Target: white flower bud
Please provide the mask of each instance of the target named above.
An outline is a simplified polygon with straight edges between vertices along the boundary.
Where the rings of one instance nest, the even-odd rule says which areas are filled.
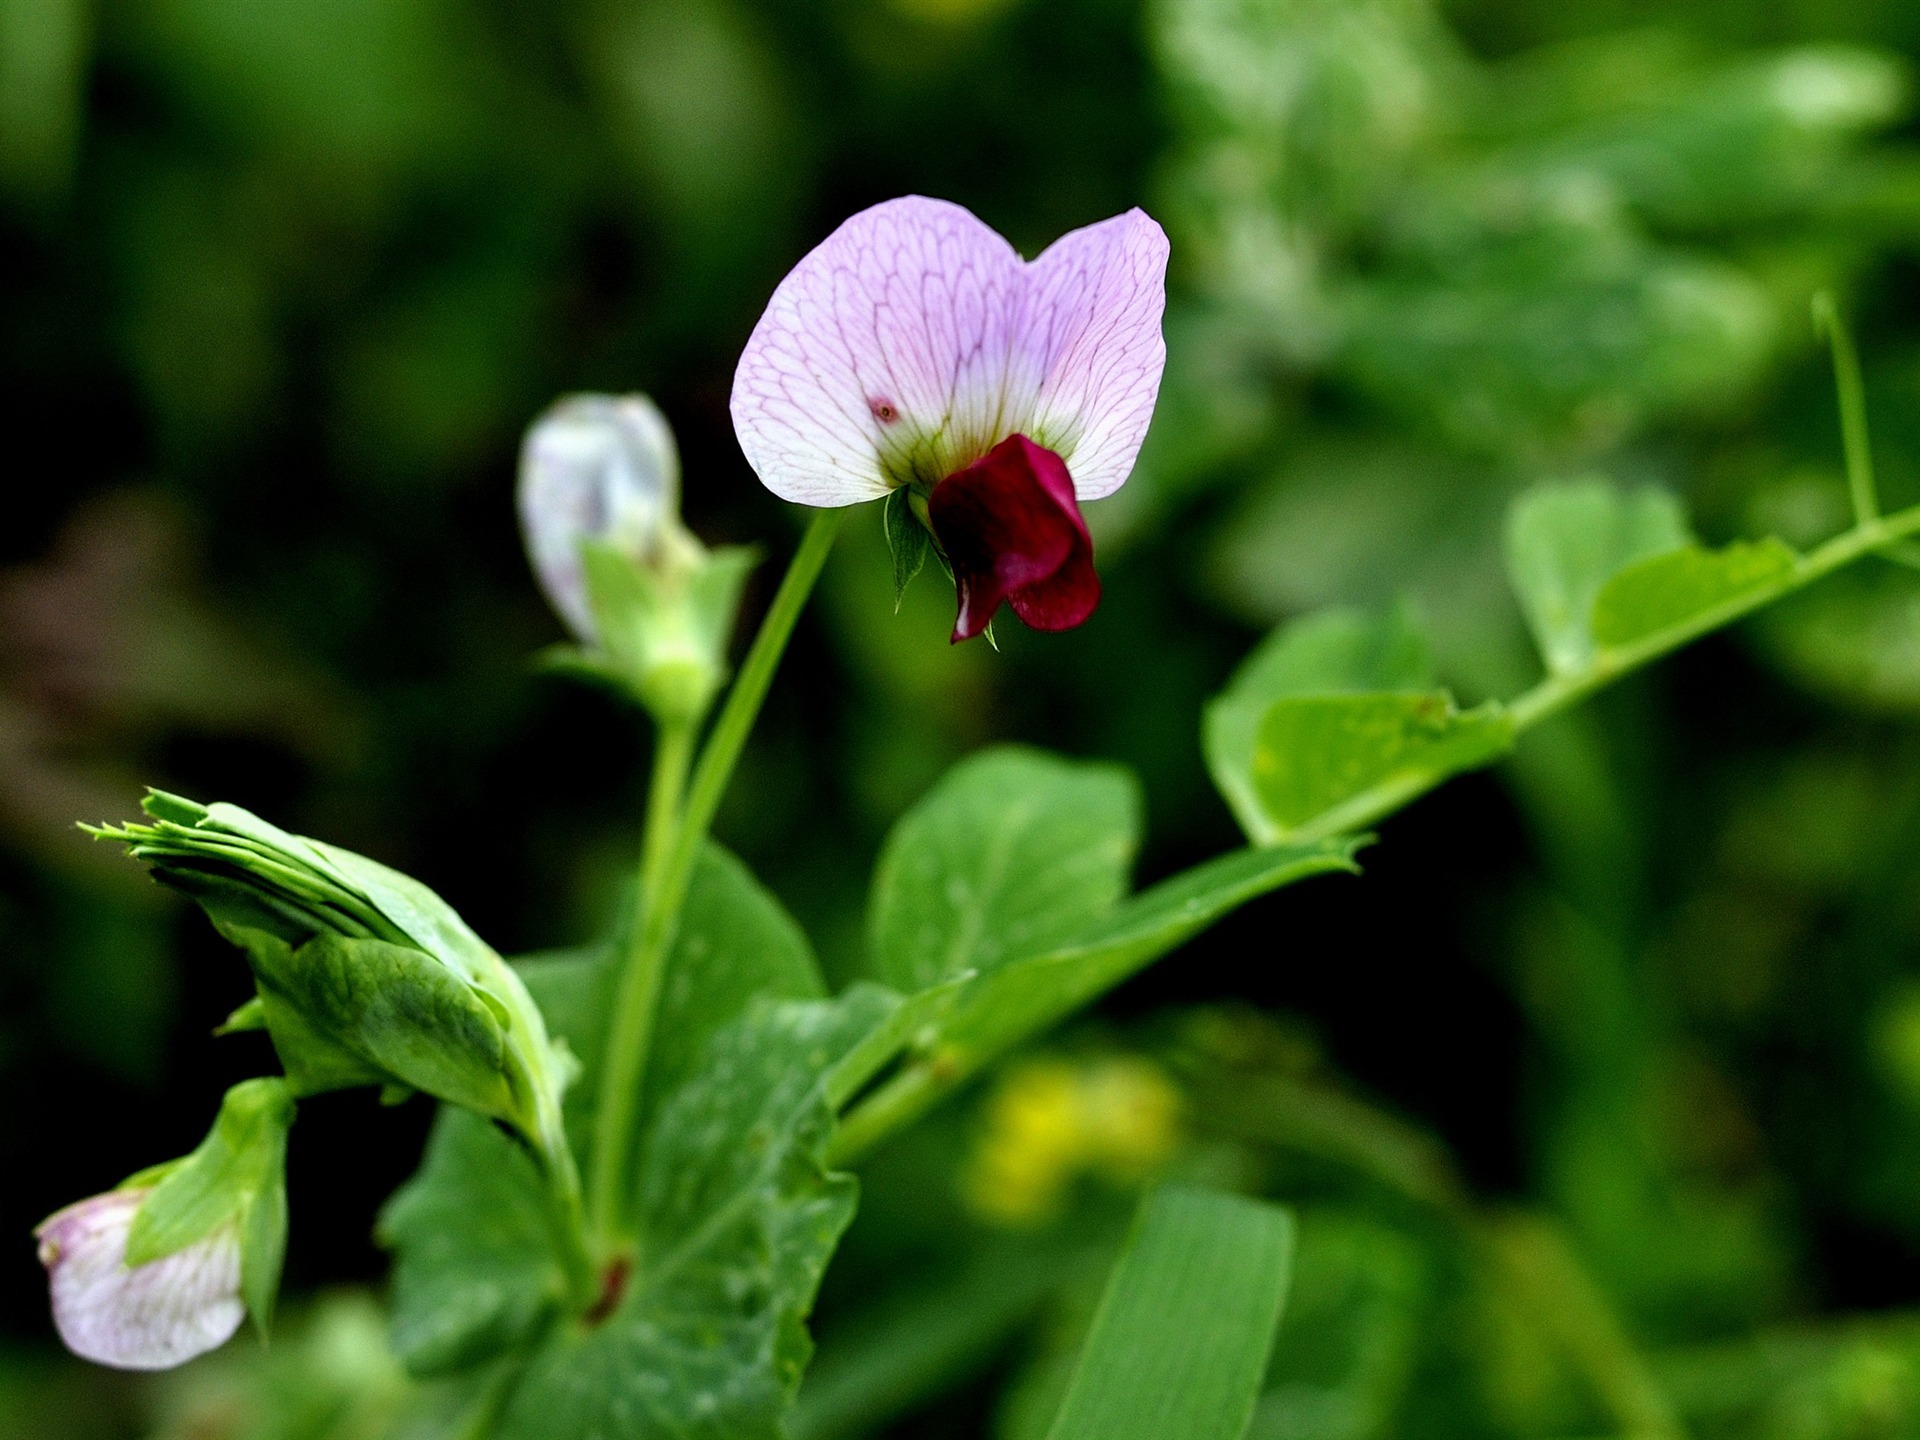
[[[539,417],[528,431],[522,448],[518,496],[523,533],[531,564],[551,604],[584,644],[595,644],[597,631],[582,570],[581,541],[601,540],[645,564],[671,556],[688,541],[678,519],[679,461],[673,433],[656,405],[645,395],[616,396],[584,394],[562,398]]]
[[[129,1235],[136,1213],[152,1190],[141,1188],[108,1192],[67,1206],[36,1228],[40,1259],[48,1271],[54,1320],[66,1347],[87,1360],[126,1370],[168,1370],[225,1343],[239,1327],[247,1311],[241,1296],[241,1243],[237,1225],[226,1225],[175,1253],[132,1268],[125,1263]]]

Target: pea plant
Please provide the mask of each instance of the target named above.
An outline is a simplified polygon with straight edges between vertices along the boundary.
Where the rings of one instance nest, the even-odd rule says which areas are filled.
[[[679,519],[679,464],[669,424],[645,397],[571,396],[532,425],[522,454],[520,512],[534,572],[577,640],[551,662],[629,696],[654,727],[653,771],[630,903],[614,933],[581,951],[505,961],[430,889],[369,859],[283,830],[237,806],[150,793],[142,821],[94,829],[197,903],[250,965],[256,993],[221,1029],[265,1031],[283,1072],[234,1085],[199,1148],[52,1215],[37,1231],[59,1332],[75,1353],[112,1367],[165,1370],[271,1320],[289,1230],[284,1155],[300,1103],[351,1086],[430,1095],[442,1106],[419,1172],[384,1207],[378,1233],[394,1256],[388,1343],[413,1376],[435,1381],[432,1434],[509,1437],[772,1437],[782,1434],[810,1354],[808,1312],[857,1202],[856,1166],[975,1077],[1242,905],[1315,875],[1355,871],[1367,828],[1455,774],[1495,764],[1531,729],[1628,673],[1856,562],[1917,563],[1920,508],[1880,513],[1853,352],[1830,306],[1817,311],[1834,346],[1852,505],[1851,527],[1804,553],[1771,536],[1704,546],[1671,495],[1588,479],[1538,487],[1516,501],[1506,536],[1511,581],[1544,665],[1533,689],[1464,708],[1439,684],[1415,618],[1345,609],[1298,618],[1261,643],[1202,717],[1205,761],[1249,843],[1135,893],[1128,880],[1142,825],[1136,783],[1120,768],[1002,745],[967,758],[900,819],[882,849],[869,898],[865,980],[829,994],[805,934],[710,829],[757,715],[849,507],[879,501],[898,593],[934,558],[956,588],[955,644],[991,636],[1001,605],[1041,632],[1080,625],[1102,594],[1082,507],[1127,481],[1163,377],[1165,235],[1139,210],[1064,236],[1031,263],[957,205],[909,197],[854,215],[778,286],[738,365],[731,410],[742,449],[765,486],[812,518],[741,662],[729,675],[727,650],[757,551],[704,546]],[[1237,1437],[1246,1430],[1287,1289],[1293,1231],[1285,1209],[1213,1184],[1151,1190],[1113,1266],[1050,1430],[1055,1437]]]

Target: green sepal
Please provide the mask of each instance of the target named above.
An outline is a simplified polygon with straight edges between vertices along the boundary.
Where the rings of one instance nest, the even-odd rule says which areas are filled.
[[[228,1227],[235,1229],[241,1249],[241,1296],[263,1335],[270,1324],[284,1257],[287,1229],[285,1178],[286,1141],[297,1108],[291,1087],[281,1078],[260,1078],[238,1083],[227,1092],[216,1120],[200,1146],[184,1158],[130,1177],[127,1186],[149,1181],[153,1188],[135,1215],[128,1236],[125,1264],[136,1267],[172,1255]]]
[[[588,658],[616,676],[637,700],[663,722],[692,722],[704,715],[727,676],[726,655],[746,578],[762,557],[757,547],[691,548],[681,564],[653,566],[638,560],[612,544],[588,538],[581,545],[583,572],[597,627],[599,655]]]
[[[901,486],[891,490],[882,506],[883,524],[891,555],[896,614],[899,609],[906,589],[924,567],[929,553],[933,548],[930,535],[911,507],[911,487]]]

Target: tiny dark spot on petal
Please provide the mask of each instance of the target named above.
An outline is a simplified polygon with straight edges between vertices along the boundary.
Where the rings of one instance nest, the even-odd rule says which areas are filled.
[[[872,415],[883,424],[891,424],[899,419],[899,411],[892,402],[882,397],[875,396],[869,398],[869,405]]]

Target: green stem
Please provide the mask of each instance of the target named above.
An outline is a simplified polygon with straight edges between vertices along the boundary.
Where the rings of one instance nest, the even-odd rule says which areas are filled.
[[[1812,299],[1815,328],[1824,332],[1829,341],[1835,377],[1849,487],[1856,524],[1864,524],[1879,517],[1877,491],[1872,461],[1862,379],[1857,353],[1830,294],[1822,291]]]
[[[1629,644],[1601,651],[1584,670],[1548,677],[1505,707],[1516,737],[1578,703],[1615,680],[1815,582],[1869,554],[1882,553],[1920,531],[1920,505],[1858,524],[1800,559],[1778,582],[1733,597],[1680,623]],[[1445,774],[1402,777],[1358,796],[1285,836],[1287,843],[1304,843],[1362,829],[1427,793],[1452,776]]]
[[[640,1073],[644,1070],[665,957],[646,950],[647,918],[653,912],[661,876],[677,827],[695,740],[695,721],[681,720],[660,725],[649,789],[641,865],[627,935],[627,951],[609,1025],[596,1112],[589,1199],[592,1233],[606,1242],[617,1228],[624,1147],[620,1138],[631,1129]]]
[[[830,1168],[854,1164],[879,1143],[920,1116],[949,1091],[954,1083],[938,1074],[935,1065],[917,1061],[903,1067],[840,1120],[829,1143],[825,1160]]]
[[[1684,1440],[1686,1433],[1655,1376],[1602,1294],[1552,1221],[1519,1215],[1496,1220],[1484,1228],[1483,1236],[1495,1268],[1504,1275],[1518,1300],[1586,1378],[1624,1440]]]
[[[673,742],[664,730],[656,760],[655,793],[651,795],[637,921],[622,973],[600,1074],[588,1214],[595,1234],[608,1248],[624,1237],[628,1171],[664,967],[697,857],[796,623],[837,535],[845,512],[833,509],[817,511],[749,650],[696,764],[682,806],[678,795],[689,755],[675,752],[690,749],[691,731]],[[663,787],[660,773],[670,765],[677,767]]]

